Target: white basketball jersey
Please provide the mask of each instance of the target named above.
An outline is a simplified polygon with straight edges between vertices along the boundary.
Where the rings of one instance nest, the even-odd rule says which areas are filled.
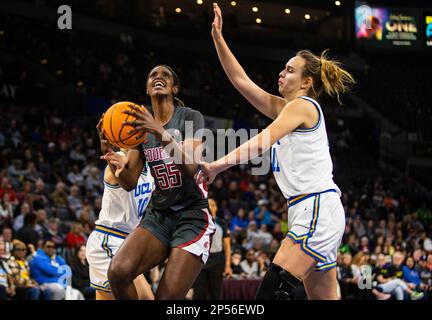
[[[283,137],[272,146],[271,155],[272,170],[274,174],[276,181],[285,198],[300,195],[324,191],[328,189],[334,189],[340,194],[339,189],[333,180],[333,166],[329,150],[329,145],[324,118],[320,105],[314,99],[304,96],[300,98],[310,101],[317,109],[319,113],[319,119],[317,123],[313,128],[303,129],[299,128]]]
[[[102,199],[102,207],[96,225],[101,225],[107,227],[117,229],[129,234],[139,223],[150,200],[152,192],[155,187],[153,178],[151,175],[148,165],[146,164],[145,170],[141,173],[136,186],[135,189],[129,192],[125,190],[119,185],[112,185],[104,181],[104,191]]]

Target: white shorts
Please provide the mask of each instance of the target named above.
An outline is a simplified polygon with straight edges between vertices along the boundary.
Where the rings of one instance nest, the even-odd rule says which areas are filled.
[[[116,229],[97,225],[94,231],[89,236],[86,247],[86,256],[89,264],[90,284],[91,286],[100,291],[111,293],[111,291],[107,275],[109,266],[112,258],[117,252],[120,246],[128,234]]]
[[[345,228],[345,213],[339,195],[335,190],[331,189],[320,193],[308,194],[290,198],[288,202],[288,231],[287,236],[295,242],[300,244],[302,250],[317,261],[315,271],[327,270],[336,267],[336,262],[338,250],[341,243]]]

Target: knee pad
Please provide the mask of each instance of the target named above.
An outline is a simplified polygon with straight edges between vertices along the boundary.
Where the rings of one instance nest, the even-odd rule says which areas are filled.
[[[301,283],[301,281],[290,273],[279,266],[272,263],[269,269],[265,275],[263,280],[257,292],[256,299],[259,300],[293,300],[295,290]]]

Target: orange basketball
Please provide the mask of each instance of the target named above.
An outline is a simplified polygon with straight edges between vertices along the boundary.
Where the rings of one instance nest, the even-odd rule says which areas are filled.
[[[123,101],[124,102],[119,102],[111,106],[105,113],[103,119],[103,128],[107,139],[111,144],[120,148],[132,148],[140,144],[145,140],[146,136],[146,132],[141,132],[130,134],[128,134],[128,131],[133,130],[132,126],[123,124],[124,121],[133,121],[136,119],[134,116],[123,113],[124,110],[133,110],[129,105],[134,105],[140,108],[141,107],[131,102]]]

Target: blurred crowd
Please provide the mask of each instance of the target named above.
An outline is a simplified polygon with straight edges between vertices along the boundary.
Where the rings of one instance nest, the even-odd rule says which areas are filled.
[[[0,248],[1,264],[0,273],[2,296],[14,299],[61,299],[67,297],[94,298],[94,289],[89,288],[88,265],[85,259],[85,245],[100,211],[103,191],[102,172],[104,164],[99,158],[98,142],[94,125],[98,121],[95,117],[70,118],[63,118],[42,109],[22,110],[4,107],[0,124]],[[392,294],[395,298],[430,298],[432,263],[431,221],[430,199],[419,196],[416,183],[402,176],[390,174],[383,176],[364,176],[340,185],[343,192],[342,199],[346,214],[346,229],[338,261],[338,274],[341,298],[386,298],[386,287],[382,290],[381,285],[398,279],[398,285]],[[252,175],[250,166],[242,165],[220,175],[209,188],[209,196],[218,202],[218,218],[224,219],[229,227],[232,251],[230,277],[237,279],[261,279],[287,232],[287,205],[271,173],[264,175]],[[369,290],[359,289],[359,284],[364,282]],[[340,168],[335,182],[343,173]],[[65,271],[65,265],[70,267],[70,274]]]

